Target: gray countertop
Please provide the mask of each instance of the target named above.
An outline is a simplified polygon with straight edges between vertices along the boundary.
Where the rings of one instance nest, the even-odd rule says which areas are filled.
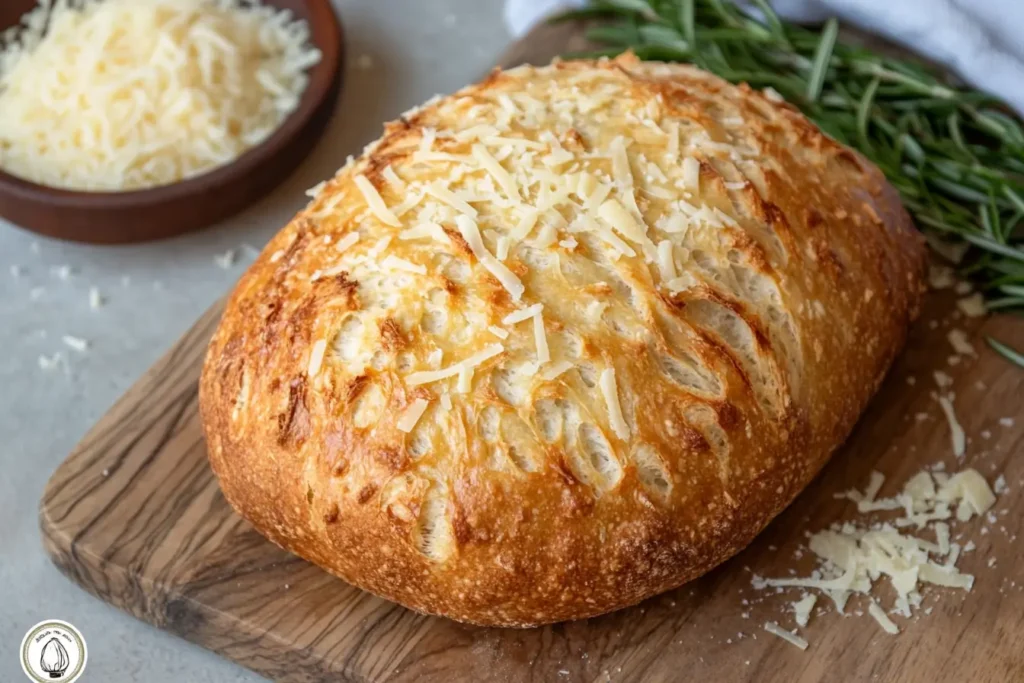
[[[95,247],[51,241],[0,223],[0,485],[0,681],[24,681],[16,652],[27,629],[48,617],[70,621],[82,631],[90,651],[84,681],[208,682],[255,681],[261,678],[207,651],[144,624],[84,593],[56,571],[41,549],[37,518],[38,503],[48,477],[82,436],[115,400],[235,281],[254,254],[306,200],[302,191],[332,174],[345,158],[379,135],[381,123],[437,93],[451,91],[481,76],[510,41],[501,20],[501,0],[336,0],[348,37],[346,78],[337,116],[317,149],[294,176],[257,205],[219,226],[198,234],[141,246]],[[66,345],[65,334],[89,341],[84,353]],[[237,261],[225,269],[215,258],[233,249]],[[96,287],[104,303],[97,309],[90,307],[90,289]],[[39,358],[53,359],[59,353],[55,367],[44,371]]]

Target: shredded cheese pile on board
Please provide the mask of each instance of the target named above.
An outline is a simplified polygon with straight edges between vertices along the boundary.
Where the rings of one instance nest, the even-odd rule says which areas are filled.
[[[309,45],[309,26],[281,10],[239,0],[41,0],[40,5],[0,38],[0,169],[17,176],[49,186],[96,191],[117,191],[166,185],[224,165],[265,140],[297,106],[308,81],[306,70],[321,60],[321,53]]]
[[[895,520],[879,521],[867,526],[847,522],[811,535],[808,546],[819,560],[819,568],[808,577],[765,578],[756,575],[752,582],[755,589],[799,588],[818,592],[831,600],[840,614],[845,614],[848,599],[855,594],[869,596],[868,612],[886,633],[895,634],[900,630],[889,614],[909,618],[922,603],[921,584],[929,584],[971,591],[975,577],[960,572],[955,566],[963,547],[950,540],[950,520],[964,522],[986,513],[995,502],[995,496],[984,478],[975,469],[966,469],[954,475],[939,471],[921,471],[907,481],[901,493],[888,499],[876,497],[884,484],[884,475],[874,471],[865,491],[851,490],[837,495],[855,502],[861,514],[899,510],[903,514]],[[871,594],[881,576],[887,576],[897,597],[889,610],[884,609]],[[793,606],[798,625],[805,627],[816,600],[806,596]]]

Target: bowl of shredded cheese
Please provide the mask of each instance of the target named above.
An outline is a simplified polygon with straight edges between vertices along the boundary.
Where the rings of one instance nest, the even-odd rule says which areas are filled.
[[[1,0],[0,5],[0,216],[28,229],[61,238],[98,244],[156,239],[204,227],[237,212],[266,195],[306,157],[325,127],[336,104],[342,69],[342,30],[328,0]]]

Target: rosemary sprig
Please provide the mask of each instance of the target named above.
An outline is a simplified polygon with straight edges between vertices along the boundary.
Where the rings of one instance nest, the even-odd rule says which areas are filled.
[[[766,0],[756,0],[763,22],[748,15],[726,0],[592,0],[587,8],[558,18],[601,17],[612,20],[590,29],[588,37],[607,48],[586,56],[613,55],[631,49],[642,59],[692,62],[730,81],[775,89],[833,137],[858,149],[880,167],[899,192],[920,228],[944,239],[971,244],[960,270],[971,277],[995,309],[1024,311],[1024,125],[993,97],[959,85],[917,61],[894,58],[838,39],[838,23],[831,19],[819,31],[780,20]],[[1020,354],[1006,357],[1021,362]]]
[[[990,337],[986,337],[987,343],[999,354],[1011,362],[1021,367],[1024,367],[1024,355],[1010,347]]]

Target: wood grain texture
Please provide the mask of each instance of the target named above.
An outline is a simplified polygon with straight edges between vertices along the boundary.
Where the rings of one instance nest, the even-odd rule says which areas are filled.
[[[635,607],[595,619],[529,630],[484,629],[420,615],[355,589],[271,545],[231,511],[221,495],[206,460],[196,396],[202,357],[223,305],[215,305],[99,422],[52,477],[41,505],[41,523],[46,550],[60,569],[84,589],[144,620],[219,653],[274,680],[290,682],[337,681],[721,681],[781,683],[854,680],[1000,683],[1024,678],[1024,546],[1009,539],[1023,536],[1024,458],[1024,415],[1017,415],[1024,392],[1024,375],[990,351],[981,339],[988,334],[1024,348],[1024,320],[1008,317],[955,321],[951,297],[932,294],[902,356],[852,436],[818,478],[747,550],[701,579]],[[979,468],[991,482],[1001,472],[1011,485],[995,509],[1010,511],[992,524],[979,520],[960,526],[979,547],[959,561],[962,570],[978,576],[973,592],[932,589],[924,602],[934,613],[904,624],[899,637],[886,636],[869,618],[814,617],[805,632],[812,645],[804,653],[761,630],[765,620],[793,624],[786,613],[797,592],[763,599],[750,588],[751,573],[774,576],[810,571],[810,556],[795,562],[793,552],[811,532],[853,515],[852,505],[833,494],[865,483],[872,468],[886,473],[894,487],[925,465],[942,460],[955,470],[948,428],[931,393],[936,368],[954,377],[957,412],[971,440],[965,462]],[[510,51],[503,63],[544,62],[579,38],[576,26],[541,27]],[[979,354],[952,367],[947,360],[952,351],[944,336],[951,325],[967,330]],[[1013,427],[998,424],[1005,415],[1017,417]]]

